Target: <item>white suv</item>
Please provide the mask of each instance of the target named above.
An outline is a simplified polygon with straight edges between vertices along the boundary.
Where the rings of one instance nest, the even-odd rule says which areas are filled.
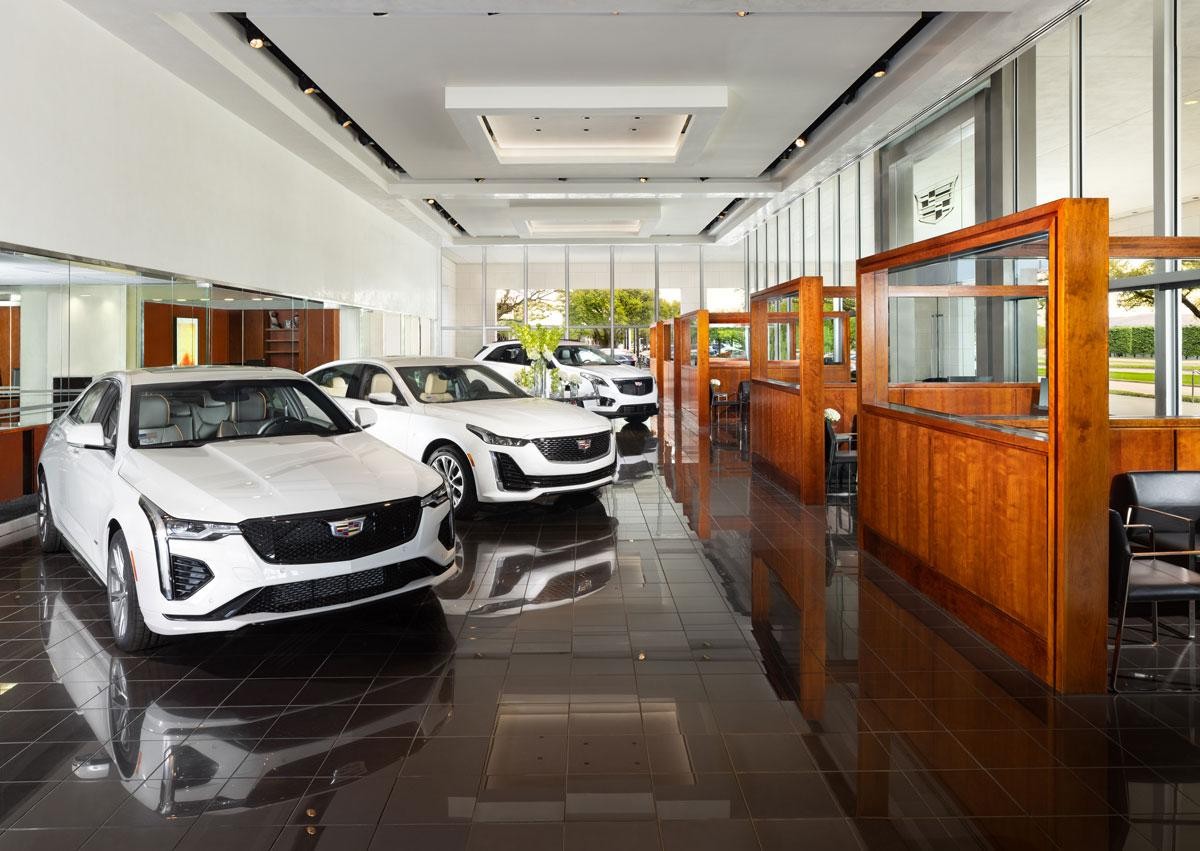
[[[235,367],[149,369],[110,373],[93,382],[50,430],[38,464],[40,539],[47,553],[66,547],[106,585],[114,638],[123,650],[153,647],[162,635],[233,630],[244,625],[336,609],[436,584],[454,575],[454,533],[448,491],[440,475],[362,432],[375,419],[368,409],[353,420],[306,378],[288,370]]]
[[[583,402],[586,409],[610,418],[623,418],[632,422],[642,422],[658,413],[657,390],[654,378],[649,371],[620,363],[599,349],[577,341],[561,341],[549,360],[549,367],[559,369],[562,380],[579,382],[582,395],[600,398]],[[484,346],[474,357],[511,379],[532,362],[521,345],[514,341],[500,341]]]

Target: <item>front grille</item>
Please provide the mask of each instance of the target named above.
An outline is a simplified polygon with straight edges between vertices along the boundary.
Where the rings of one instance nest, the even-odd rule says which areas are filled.
[[[605,431],[593,434],[567,437],[541,438],[533,441],[546,459],[553,462],[583,462],[603,457],[608,453],[611,440],[611,431]]]
[[[620,416],[641,416],[639,415],[651,416],[657,414],[658,410],[656,404],[642,404],[640,405],[625,405],[620,407],[616,413]]]
[[[648,378],[617,380],[613,382],[619,392],[625,395],[631,395],[635,396],[648,394],[654,391],[653,379]]]
[[[561,574],[551,579],[530,602],[536,603],[549,603],[584,596],[606,584],[612,573],[612,565],[610,561],[602,564],[594,565],[583,570]]]
[[[404,544],[413,538],[419,525],[421,511],[419,498],[414,497],[384,503],[306,514],[245,520],[240,525],[243,535],[258,555],[267,562],[275,564],[305,564],[343,561],[371,555]],[[346,537],[335,536],[334,527],[349,522],[361,523],[361,531]]]
[[[533,476],[526,474],[512,457],[504,453],[493,453],[501,485],[507,491],[527,491],[537,488],[546,488],[567,487],[587,484],[613,475],[616,467],[615,461],[600,469],[588,472],[564,475]]]
[[[172,600],[181,600],[189,597],[213,578],[213,574],[205,562],[199,560],[177,555],[172,555],[170,565],[170,576],[172,595]]]
[[[425,558],[338,576],[274,585],[261,589],[234,613],[222,614],[226,617],[261,613],[278,614],[295,612],[352,602],[397,590],[416,580],[441,573],[444,568]]]

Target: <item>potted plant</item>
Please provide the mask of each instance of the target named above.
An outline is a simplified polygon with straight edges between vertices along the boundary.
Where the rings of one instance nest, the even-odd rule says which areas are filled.
[[[556,384],[559,380],[558,369],[549,369],[549,359],[562,336],[563,330],[558,326],[529,325],[512,321],[508,323],[515,339],[519,341],[532,362],[530,366],[518,372],[516,378],[516,383],[534,396],[549,397],[557,390]]]

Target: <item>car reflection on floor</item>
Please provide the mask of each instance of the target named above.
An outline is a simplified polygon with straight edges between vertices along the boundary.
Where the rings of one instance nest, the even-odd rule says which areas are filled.
[[[459,528],[461,569],[458,576],[436,588],[446,614],[497,617],[565,605],[601,590],[613,576],[617,567],[616,538],[617,521],[609,515],[601,502],[592,495],[578,495],[560,502],[562,510],[572,511],[576,533],[562,536],[543,536],[535,526],[527,536],[510,521],[522,514],[499,513]]]
[[[287,680],[246,681],[215,709],[199,705],[214,701],[191,696],[174,681],[155,678],[156,659],[119,655],[79,617],[66,596],[43,578],[40,601],[46,657],[94,739],[71,760],[71,772],[80,780],[119,780],[151,818],[173,819],[250,810],[300,799],[303,785],[325,797],[384,772],[390,784],[396,764],[420,751],[448,718],[453,704],[453,643],[439,605],[407,601],[420,615],[420,623],[405,628],[422,630],[425,645],[441,649],[412,656],[404,676],[350,679],[302,702],[285,692]],[[328,736],[316,736],[321,716],[347,716]],[[320,783],[281,783],[286,778],[322,778]],[[203,683],[203,667],[193,671],[194,685]],[[356,616],[370,618],[370,606]]]
[[[659,445],[658,439],[644,423],[628,422],[616,432],[617,457],[617,468],[616,481],[623,482],[649,477],[653,474]]]

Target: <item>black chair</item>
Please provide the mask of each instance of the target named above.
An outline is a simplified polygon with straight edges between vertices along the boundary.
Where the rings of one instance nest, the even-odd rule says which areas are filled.
[[[1194,602],[1200,599],[1200,574],[1181,566],[1168,562],[1164,558],[1195,555],[1195,552],[1165,551],[1133,551],[1127,529],[1135,528],[1144,533],[1149,527],[1145,524],[1133,524],[1128,527],[1117,511],[1109,509],[1109,615],[1118,618],[1108,687],[1115,692],[1118,674],[1122,639],[1129,604],[1150,604],[1154,638],[1157,642],[1157,605],[1166,602]]]
[[[856,489],[857,450],[848,448],[850,437],[836,435],[830,420],[825,418],[826,482],[826,495],[839,496],[852,496]],[[846,472],[846,491],[833,493],[834,481],[840,481],[840,472]]]
[[[736,396],[731,397],[727,394],[718,395],[713,393],[710,387],[710,437],[715,437],[719,430],[719,421],[722,413],[731,414],[737,418],[739,429],[739,445],[741,445],[748,426],[749,416],[749,406],[750,380],[743,380],[739,382]]]

